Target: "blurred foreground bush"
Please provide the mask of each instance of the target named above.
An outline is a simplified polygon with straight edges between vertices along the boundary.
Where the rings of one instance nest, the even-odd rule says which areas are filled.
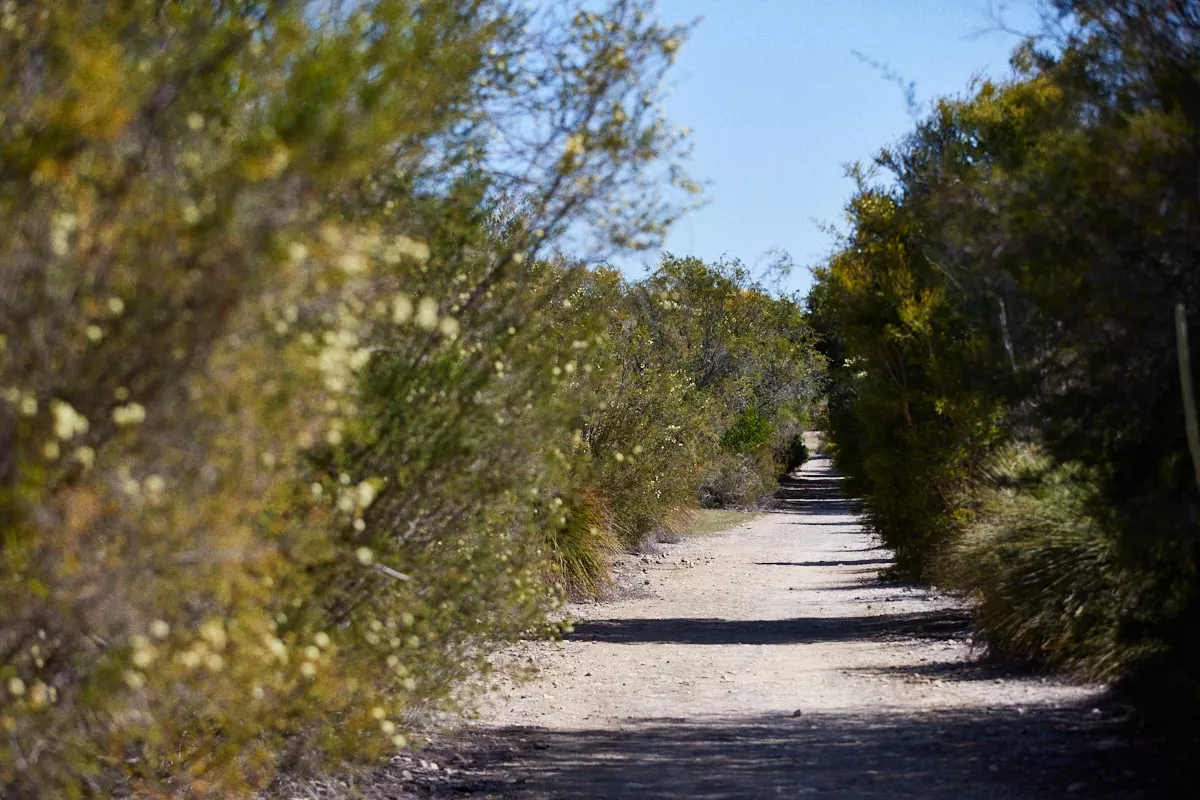
[[[499,0],[375,0],[371,2],[67,2],[0,6],[0,265],[0,698],[0,793],[8,797],[109,796],[114,793],[231,797],[267,783],[275,773],[403,747],[416,714],[446,704],[463,676],[484,668],[486,647],[537,625],[557,595],[543,580],[549,497],[572,466],[568,421],[579,409],[547,364],[570,354],[576,337],[547,335],[561,317],[543,312],[577,289],[581,269],[537,257],[566,234],[583,259],[655,243],[692,187],[673,166],[682,141],[657,112],[658,84],[684,33],[655,24],[649,2],[549,3],[534,11]]]

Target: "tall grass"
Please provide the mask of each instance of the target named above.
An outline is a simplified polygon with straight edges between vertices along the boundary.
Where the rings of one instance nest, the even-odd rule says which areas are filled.
[[[1106,680],[1123,675],[1133,662],[1151,653],[1154,646],[1144,643],[1134,645],[1121,640],[1122,623],[1136,602],[1130,588],[1138,582],[1120,563],[1114,537],[1097,513],[1097,490],[1094,477],[1075,465],[1053,467],[1028,446],[1004,450],[991,464],[989,487],[983,491],[978,517],[938,560],[940,579],[969,593],[976,602],[976,623],[992,654],[1055,667],[1087,679]]]
[[[576,499],[564,506],[559,526],[550,528],[546,534],[551,566],[551,579],[560,584],[567,594],[574,597],[598,597],[610,584],[610,566],[612,559],[620,549],[620,540],[613,530],[611,512],[599,494],[594,491],[585,491]]]

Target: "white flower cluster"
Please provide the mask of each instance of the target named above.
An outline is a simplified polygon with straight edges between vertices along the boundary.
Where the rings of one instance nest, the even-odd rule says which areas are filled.
[[[56,400],[51,405],[55,436],[65,441],[88,432],[90,426],[87,418],[80,414],[68,403]]]

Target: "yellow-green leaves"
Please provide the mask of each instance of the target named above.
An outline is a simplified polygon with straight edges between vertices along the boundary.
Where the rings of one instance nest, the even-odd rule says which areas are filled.
[[[372,0],[356,4],[251,1],[105,2],[0,5],[0,213],[4,292],[0,292],[0,539],[0,639],[6,654],[0,677],[18,702],[0,712],[8,746],[0,750],[0,794],[72,796],[99,762],[118,765],[109,778],[152,793],[157,779],[216,795],[247,794],[294,747],[332,762],[405,744],[410,709],[450,702],[458,682],[484,662],[480,641],[509,639],[538,622],[551,602],[542,578],[540,521],[518,492],[564,474],[568,403],[559,388],[586,371],[569,342],[592,335],[590,319],[559,340],[545,311],[570,295],[573,270],[539,267],[538,250],[562,244],[565,230],[588,231],[598,254],[619,242],[656,242],[679,204],[654,190],[680,149],[649,104],[682,34],[654,24],[649,2],[614,0],[576,28],[556,24],[580,5],[529,13],[492,0]],[[125,761],[135,741],[149,768]],[[382,722],[364,711],[387,706]]]

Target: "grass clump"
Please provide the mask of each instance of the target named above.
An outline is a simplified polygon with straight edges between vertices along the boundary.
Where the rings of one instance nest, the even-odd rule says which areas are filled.
[[[561,582],[566,592],[573,597],[598,597],[609,585],[611,559],[620,551],[620,541],[613,531],[610,514],[601,498],[594,493],[586,493],[576,500],[562,507],[562,514],[557,524],[549,529],[546,542],[553,577]]]
[[[1119,564],[1114,538],[1097,515],[1097,489],[1094,479],[1076,465],[1055,466],[1027,448],[1009,448],[997,456],[990,471],[990,486],[981,493],[978,517],[939,558],[941,580],[968,593],[976,602],[976,623],[993,654],[1060,668],[1087,679],[1104,680],[1123,674],[1139,653],[1121,641],[1121,622],[1130,601],[1127,576]]]

